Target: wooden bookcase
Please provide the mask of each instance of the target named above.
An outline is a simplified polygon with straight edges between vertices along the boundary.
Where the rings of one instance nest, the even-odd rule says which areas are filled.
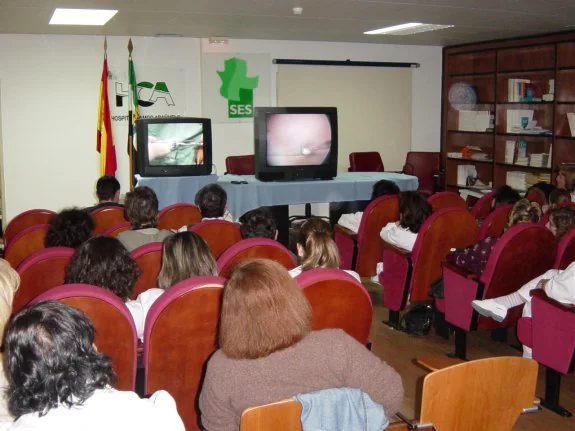
[[[479,180],[486,184],[491,183],[494,188],[506,184],[508,171],[518,171],[537,174],[548,174],[555,183],[554,171],[562,162],[575,162],[575,130],[570,130],[567,113],[575,113],[575,31],[549,35],[445,47],[443,52],[442,121],[441,141],[443,181],[446,189],[454,191],[466,186],[457,182],[458,165],[474,165]],[[518,165],[505,158],[507,141],[525,141],[527,156],[551,152],[551,165],[542,167]],[[531,110],[538,126],[550,131],[546,134],[527,134],[508,128],[508,117],[512,114],[511,110]],[[510,80],[529,80],[536,98],[549,93],[554,93],[552,101],[512,101]],[[461,111],[489,111],[493,116],[492,127],[485,129],[482,122],[476,126],[479,130],[470,130],[469,121],[459,119],[466,113]],[[465,146],[479,147],[488,157],[482,160],[451,158],[447,153],[458,153]]]

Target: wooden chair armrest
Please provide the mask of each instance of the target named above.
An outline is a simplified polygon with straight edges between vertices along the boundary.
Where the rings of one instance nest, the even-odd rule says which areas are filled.
[[[447,268],[465,278],[473,280],[479,280],[479,276],[478,275],[450,262],[446,261],[442,261],[442,266],[444,269]]]
[[[411,252],[406,251],[399,248],[391,244],[386,242],[385,240],[381,239],[381,243],[382,251],[387,249],[387,250],[391,251],[396,254],[407,257],[411,257]]]
[[[555,300],[551,298],[541,289],[535,289],[530,292],[532,297],[537,297],[542,300],[546,302],[563,311],[568,312],[575,313],[575,305],[567,305]]]
[[[429,356],[419,357],[414,359],[414,363],[420,366],[429,371],[434,371],[438,370],[462,363],[467,362],[463,360],[458,358],[452,358],[445,355],[436,355],[434,356]]]
[[[335,232],[340,232],[346,235],[355,240],[357,239],[357,233],[353,232],[353,231],[338,224],[336,224],[333,229],[335,234]]]

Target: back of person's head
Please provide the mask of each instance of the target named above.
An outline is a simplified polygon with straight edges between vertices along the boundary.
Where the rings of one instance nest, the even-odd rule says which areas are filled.
[[[513,204],[519,200],[520,196],[518,192],[514,190],[508,185],[504,185],[496,189],[495,194],[493,201],[492,208],[495,209],[509,204]]]
[[[310,218],[301,226],[297,242],[298,254],[303,271],[315,268],[339,268],[340,261],[337,247],[332,237],[332,228],[327,222],[319,218]]]
[[[125,217],[131,224],[133,229],[137,229],[152,228],[156,227],[158,219],[159,211],[158,209],[159,205],[157,197],[154,191],[148,187],[136,187],[133,191],[126,194],[125,205]]]
[[[65,247],[76,248],[89,239],[95,226],[94,222],[90,214],[84,210],[75,208],[64,210],[53,216],[50,220],[48,229],[44,241],[45,247]]]
[[[528,188],[525,194],[525,198],[540,204],[540,206],[548,205],[551,193],[557,188],[549,183],[539,182]]]
[[[15,316],[8,327],[4,345],[5,349],[4,358],[9,384],[7,391],[9,410],[15,417],[34,412],[44,415],[51,409],[56,408],[61,404],[68,406],[80,405],[92,395],[96,389],[102,389],[113,382],[114,374],[110,358],[97,351],[94,345],[94,328],[86,315],[77,309],[56,301],[45,301],[24,309]]]
[[[431,215],[432,211],[431,205],[418,193],[414,191],[407,191],[399,193],[399,207],[400,225],[413,233],[418,233],[421,227],[428,217]]]
[[[110,290],[124,301],[128,299],[140,273],[138,266],[122,243],[115,237],[97,236],[87,241],[78,248],[72,257],[66,272],[65,283],[70,284],[83,283],[97,286]]]
[[[106,201],[118,202],[119,199],[120,185],[119,181],[113,176],[109,175],[104,175],[98,179],[96,186],[96,192],[99,202],[108,202]]]
[[[569,192],[563,189],[557,189],[552,192],[550,196],[549,203],[552,209],[558,208],[571,202],[571,196]]]
[[[12,307],[14,296],[20,285],[20,275],[12,268],[8,262],[3,259],[0,259],[0,339],[4,333],[5,327],[9,319],[12,312]]]
[[[249,211],[240,217],[240,231],[243,239],[254,238],[266,238],[275,240],[277,235],[277,226],[276,221],[272,212],[268,207],[261,207],[256,209]]]
[[[388,195],[395,195],[400,193],[399,187],[394,182],[387,180],[381,180],[376,182],[373,186],[371,200],[373,200],[381,196]]]
[[[218,218],[223,217],[227,202],[227,193],[222,187],[217,184],[208,184],[198,191],[195,197],[195,204],[198,206],[201,213],[204,218]]]
[[[509,215],[507,227],[509,228],[518,224],[531,222],[538,223],[542,215],[541,206],[536,202],[531,202],[527,199],[523,198],[516,202],[510,212]]]
[[[241,262],[233,270],[229,279],[224,288],[219,333],[219,344],[225,355],[235,359],[254,359],[267,356],[272,353],[294,345],[310,332],[312,315],[311,308],[301,289],[283,266],[271,260],[255,259]]]
[[[186,231],[167,237],[163,242],[162,264],[158,279],[158,288],[163,289],[167,289],[178,282],[191,277],[200,276],[210,276],[217,275],[218,272],[216,262],[207,244],[203,238],[194,232]]]
[[[550,211],[549,220],[547,226],[555,236],[558,241],[568,232],[575,226],[575,212],[572,208],[566,207],[561,207]]]

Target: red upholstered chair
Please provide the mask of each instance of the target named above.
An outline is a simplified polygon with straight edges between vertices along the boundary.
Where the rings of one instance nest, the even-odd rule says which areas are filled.
[[[12,267],[16,269],[21,262],[32,254],[45,248],[44,243],[44,239],[49,226],[48,224],[43,224],[41,225],[35,225],[24,229],[16,234],[6,248],[4,255],[4,259],[9,262]]]
[[[230,156],[226,157],[225,161],[226,167],[226,173],[234,175],[255,175],[255,155],[243,155],[241,156]]]
[[[555,261],[553,265],[553,269],[565,269],[573,262],[575,262],[575,229],[572,229],[564,235],[559,241],[557,245],[557,253]]]
[[[295,256],[284,246],[278,242],[267,238],[251,238],[242,240],[231,246],[221,255],[217,261],[220,276],[227,278],[234,267],[240,262],[245,259],[260,258],[270,259],[279,263],[289,270],[297,266],[297,262]]]
[[[151,288],[157,287],[157,278],[161,268],[162,254],[162,242],[155,242],[143,245],[135,249],[131,252],[131,256],[136,262],[141,271],[130,298],[135,300],[139,294]]]
[[[149,394],[161,389],[168,391],[175,399],[178,411],[185,424],[186,430],[199,430],[198,420],[200,413],[197,407],[200,383],[202,379],[206,363],[212,353],[216,350],[217,332],[224,279],[220,277],[193,277],[176,284],[162,294],[149,310],[146,318],[144,340],[145,392]]]
[[[12,314],[15,314],[37,296],[53,288],[64,284],[66,270],[70,260],[75,251],[74,249],[66,247],[51,247],[39,251],[33,254],[23,261],[18,267],[17,271],[20,276],[20,286],[15,295],[12,308]]]
[[[493,237],[499,237],[503,234],[504,230],[508,223],[509,214],[514,205],[510,204],[509,205],[505,205],[494,210],[484,219],[479,229],[478,236],[478,241],[488,236]]]
[[[42,224],[48,224],[52,216],[56,214],[54,211],[43,209],[32,209],[21,213],[13,218],[7,225],[3,235],[5,248],[9,244],[17,233],[29,227]]]
[[[384,165],[380,153],[375,151],[373,152],[353,152],[349,154],[350,172],[384,172]]]
[[[440,209],[447,208],[458,208],[467,209],[467,204],[465,200],[457,193],[451,192],[440,192],[432,195],[426,200],[431,206],[434,212]]]
[[[545,397],[540,403],[545,407],[560,415],[567,417],[573,416],[570,412],[559,405],[560,394],[561,374],[565,375],[573,371],[575,366],[575,306],[562,304],[550,298],[541,290],[532,291],[531,310],[532,318],[523,317],[518,321],[517,332],[518,338],[523,344],[532,348],[533,359],[546,367],[546,380]]]
[[[197,206],[189,203],[177,203],[164,208],[159,213],[158,229],[168,229],[173,230],[178,229],[185,225],[200,223],[202,219],[202,216]]]
[[[131,225],[130,222],[125,221],[127,222],[123,222],[111,227],[102,233],[103,235],[108,236],[115,237],[120,233],[131,229]]]
[[[194,232],[201,236],[207,243],[215,259],[217,259],[231,246],[242,240],[240,230],[238,224],[222,220],[208,220],[192,226],[189,230]]]
[[[339,251],[341,261],[340,268],[354,270],[362,277],[370,277],[375,275],[377,263],[381,261],[382,251],[379,237],[381,229],[390,222],[396,222],[399,218],[398,200],[397,196],[388,196],[390,195],[377,198],[368,204],[363,213],[362,219],[357,234],[339,225],[334,226],[335,241]]]
[[[352,276],[342,270],[336,269],[318,268],[302,272],[295,279],[302,288],[305,295],[312,307],[313,313],[312,329],[317,330],[331,328],[337,328],[341,329],[364,345],[367,343],[373,315],[372,301],[365,287]]]
[[[70,284],[53,288],[34,299],[33,304],[45,300],[56,300],[83,311],[90,319],[95,329],[95,344],[98,350],[111,358],[113,367],[117,377],[114,387],[119,390],[130,391],[135,390],[135,383],[137,359],[137,338],[136,331],[131,314],[121,299],[110,291],[102,288],[85,284]]]
[[[431,300],[430,294],[432,282],[441,276],[442,270],[441,264],[452,248],[462,248],[475,244],[477,233],[477,225],[475,220],[468,211],[460,208],[446,208],[433,213],[424,223],[420,230],[412,252],[408,253],[382,241],[384,270],[379,276],[379,280],[383,287],[383,306],[389,309],[389,325],[396,327],[399,322],[399,312],[404,309],[409,301],[413,303]]]
[[[95,236],[103,233],[110,228],[126,221],[124,214],[124,208],[116,206],[107,206],[98,208],[90,212],[95,224],[95,228],[92,234]]]
[[[505,320],[500,323],[490,318],[478,315],[471,306],[472,300],[495,298],[515,292],[526,283],[551,268],[555,259],[556,251],[555,239],[549,230],[537,224],[531,223],[523,223],[510,228],[498,241],[492,251],[483,273],[478,277],[455,265],[445,262],[443,268],[445,305],[445,320],[455,327],[456,356],[465,360],[466,352],[466,332],[492,330],[514,326],[521,314],[522,307],[515,307],[509,311]]]
[[[440,169],[440,152],[408,152],[406,156],[406,161],[403,169],[403,173],[416,176],[418,178],[419,184],[418,191],[428,196],[434,193],[434,188],[435,176],[439,175]]]
[[[492,208],[492,204],[496,193],[497,192],[493,191],[484,195],[476,201],[470,211],[472,216],[477,220],[482,220],[486,218],[489,214]]]

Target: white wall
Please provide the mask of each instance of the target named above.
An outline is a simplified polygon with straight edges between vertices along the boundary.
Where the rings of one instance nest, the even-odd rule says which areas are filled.
[[[6,209],[5,221],[28,208],[41,207],[56,210],[69,206],[87,206],[94,202],[94,183],[98,176],[98,156],[96,152],[96,125],[99,84],[102,68],[102,37],[88,36],[21,35],[1,34],[0,39],[0,81],[4,187],[2,193]],[[185,114],[201,116],[201,100],[200,57],[202,52],[268,52],[274,58],[296,58],[344,60],[405,61],[421,63],[421,68],[414,70],[412,94],[412,149],[434,151],[439,149],[440,125],[441,48],[434,47],[308,42],[248,40],[232,40],[228,46],[211,47],[206,40],[187,38],[133,38],[135,47],[134,56],[136,68],[146,65],[159,65],[184,69],[185,76]],[[219,173],[223,173],[225,155],[253,152],[253,126],[249,124],[215,124],[214,129],[214,159]],[[119,170],[117,174],[125,192],[128,182],[125,126],[113,125]],[[108,59],[111,64],[127,64],[127,37],[109,37],[108,42]],[[275,76],[272,76],[272,92],[275,88]]]

